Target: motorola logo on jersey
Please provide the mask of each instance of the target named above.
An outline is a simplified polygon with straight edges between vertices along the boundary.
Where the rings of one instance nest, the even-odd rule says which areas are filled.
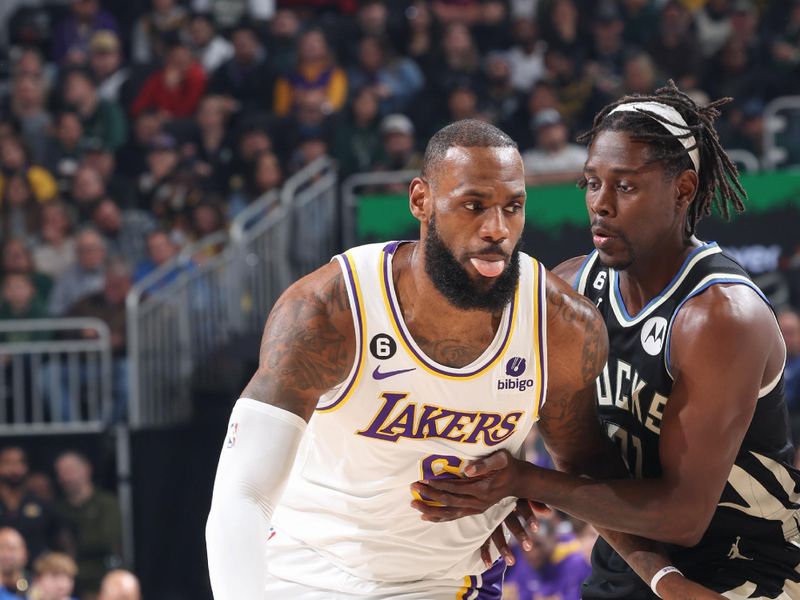
[[[526,359],[522,357],[512,357],[506,364],[505,372],[510,378],[498,381],[497,390],[515,390],[521,392],[533,387],[534,383],[533,379],[518,379],[526,371]]]
[[[657,316],[649,319],[645,322],[641,330],[641,341],[643,349],[651,356],[657,356],[661,351],[665,343],[668,324],[667,319]]]

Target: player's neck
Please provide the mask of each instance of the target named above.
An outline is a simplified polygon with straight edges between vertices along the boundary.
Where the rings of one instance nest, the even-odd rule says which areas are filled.
[[[700,243],[693,239],[665,245],[654,246],[648,253],[639,255],[633,265],[624,270],[619,272],[620,292],[628,312],[634,316],[655,297],[661,294],[675,277],[688,256]]]

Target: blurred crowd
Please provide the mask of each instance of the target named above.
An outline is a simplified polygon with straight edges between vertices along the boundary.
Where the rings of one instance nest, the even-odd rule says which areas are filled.
[[[335,158],[342,178],[357,172],[418,169],[426,139],[441,126],[458,119],[477,118],[495,123],[520,143],[529,185],[574,181],[585,160],[585,149],[573,142],[577,133],[589,128],[595,111],[622,94],[651,91],[670,78],[700,103],[726,95],[735,99],[718,125],[724,146],[762,154],[764,105],[778,96],[800,93],[800,1],[699,0],[1,0],[0,19],[0,320],[74,315],[99,317],[110,327],[116,381],[125,389],[125,297],[130,288],[176,256],[187,244],[222,230],[246,207],[321,155]],[[0,451],[0,599],[30,593],[31,598],[60,600],[70,597],[73,583],[83,599],[95,596],[105,573],[118,567],[118,508],[114,500],[92,486],[90,462],[76,452],[63,455],[54,463],[61,493],[57,500],[46,478],[28,475],[24,451],[11,448]],[[518,554],[517,568],[509,576],[519,598],[577,598],[576,575],[584,567],[592,529],[555,515],[543,525],[533,551]],[[800,437],[800,317],[789,308],[780,315],[789,350],[786,385],[796,432]],[[134,587],[129,573],[113,570],[109,585]],[[0,342],[43,339],[40,333],[0,334]],[[130,597],[101,592],[99,598],[139,598],[135,590]]]
[[[74,450],[62,451],[44,471],[30,471],[26,451],[18,446],[5,446],[0,451],[0,600],[27,599],[36,600],[142,600],[138,581],[133,574],[121,568],[121,525],[119,504],[115,496],[94,484],[92,464],[86,456]]]

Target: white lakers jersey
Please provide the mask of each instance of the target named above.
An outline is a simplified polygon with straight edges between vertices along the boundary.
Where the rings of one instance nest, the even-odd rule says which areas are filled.
[[[426,523],[411,506],[410,484],[416,480],[458,476],[464,463],[503,448],[517,455],[544,401],[546,385],[545,270],[537,261],[524,254],[520,256],[520,278],[515,297],[505,309],[494,340],[479,358],[461,369],[441,365],[427,357],[411,337],[402,317],[392,279],[392,259],[399,242],[361,246],[336,257],[346,280],[357,340],[356,360],[348,378],[338,388],[321,397],[302,443],[291,478],[273,519],[279,537],[284,532],[353,577],[379,582],[398,582],[476,575],[485,570],[478,549],[513,506],[510,498],[485,513],[447,523]],[[275,573],[270,562],[270,571],[277,576],[297,580],[303,565],[296,565],[294,574]]]

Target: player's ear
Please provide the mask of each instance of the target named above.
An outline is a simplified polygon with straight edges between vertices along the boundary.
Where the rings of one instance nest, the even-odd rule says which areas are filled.
[[[685,210],[694,200],[698,191],[699,180],[697,172],[691,169],[687,169],[678,176],[676,182],[676,190],[675,194],[676,206],[677,211]]]
[[[419,176],[411,181],[409,188],[409,203],[411,212],[421,223],[428,223],[428,209],[430,202],[430,184]]]

